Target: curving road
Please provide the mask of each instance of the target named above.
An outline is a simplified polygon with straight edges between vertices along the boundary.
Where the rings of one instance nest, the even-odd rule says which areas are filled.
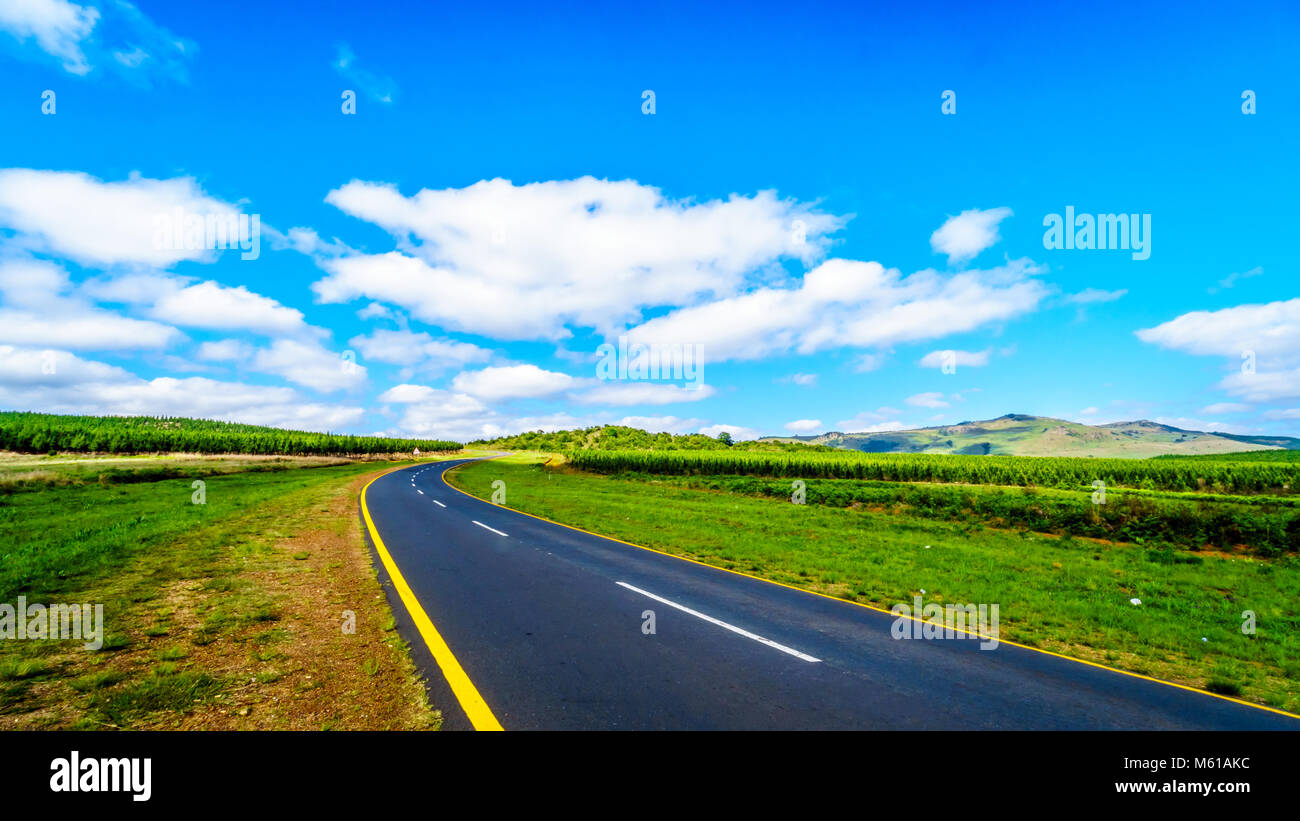
[[[469,459],[400,469],[374,480],[362,494],[362,512],[397,620],[449,729],[1037,729],[1300,729],[1296,717],[1003,643],[993,650],[981,650],[979,640],[895,640],[891,635],[892,615],[680,559],[547,522],[467,496],[446,484],[441,474]],[[654,633],[644,632],[646,610],[654,613]]]

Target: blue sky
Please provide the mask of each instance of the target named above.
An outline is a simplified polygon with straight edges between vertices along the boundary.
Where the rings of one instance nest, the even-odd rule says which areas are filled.
[[[1300,298],[1292,249],[1300,92],[1299,11],[1280,2],[1224,11],[1208,4],[969,8],[969,4],[645,5],[618,10],[582,5],[315,4],[311,12],[232,1],[219,9],[155,2],[5,0],[0,22],[0,405],[14,409],[202,416],[316,429],[471,438],[504,432],[616,422],[677,432],[730,430],[739,435],[902,428],[1028,412],[1096,423],[1146,417],[1189,428],[1300,435]],[[1074,212],[1150,216],[1149,258],[1120,249],[1045,248],[1044,219]],[[599,380],[597,349],[619,338],[699,353],[704,380]],[[157,220],[169,214],[259,216],[260,252],[162,246]],[[356,114],[342,113],[345,89],[356,92]],[[1243,91],[1253,91],[1256,114],[1243,113]],[[955,92],[955,114],[943,113],[944,91]]]

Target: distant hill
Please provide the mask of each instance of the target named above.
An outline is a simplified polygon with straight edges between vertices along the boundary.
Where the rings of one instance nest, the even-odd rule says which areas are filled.
[[[827,449],[798,442],[769,440],[729,442],[702,434],[672,434],[664,432],[650,433],[640,429],[624,426],[606,425],[549,432],[537,431],[492,439],[477,440],[471,445],[496,449],[553,452],[577,450],[710,450],[734,448],[741,450],[776,451],[788,450]]]
[[[867,452],[894,452],[1118,457],[1143,458],[1164,455],[1196,455],[1284,449],[1300,449],[1300,439],[1280,436],[1247,436],[1186,430],[1145,420],[1091,426],[1059,419],[1021,414],[1009,414],[990,420],[890,432],[862,433],[830,432],[814,436],[766,437],[760,441],[808,443]]]

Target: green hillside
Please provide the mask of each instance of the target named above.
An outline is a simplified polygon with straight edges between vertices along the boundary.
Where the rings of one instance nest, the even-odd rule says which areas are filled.
[[[479,447],[518,451],[562,452],[578,450],[718,450],[727,449],[767,451],[806,450],[831,450],[829,448],[801,443],[769,440],[731,442],[701,434],[686,434],[652,433],[631,427],[608,425],[580,429],[549,432],[536,431],[488,440],[479,440],[470,444]]]

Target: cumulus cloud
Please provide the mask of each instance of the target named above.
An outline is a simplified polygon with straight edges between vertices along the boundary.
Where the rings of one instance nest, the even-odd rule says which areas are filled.
[[[943,400],[944,394],[937,392],[923,392],[908,397],[905,401],[907,404],[918,407],[935,408],[944,408],[949,407],[949,402]]]
[[[475,371],[469,371],[458,373],[451,384],[455,390],[481,399],[500,400],[553,396],[574,386],[579,381],[566,374],[545,370],[530,364],[490,367]]]
[[[901,430],[909,427],[893,418],[900,415],[901,411],[895,408],[884,406],[874,411],[864,411],[860,412],[850,419],[841,420],[836,423],[836,429],[842,432],[875,432]]]
[[[1140,340],[1163,347],[1200,355],[1215,355],[1238,359],[1243,351],[1254,351],[1260,359],[1300,359],[1300,297],[1286,301],[1245,305],[1213,311],[1197,311],[1186,313],[1155,327],[1135,332]]]
[[[364,367],[341,355],[328,350],[316,342],[291,339],[275,339],[269,347],[257,350],[248,366],[255,371],[277,375],[292,383],[309,387],[322,392],[331,392],[359,387],[366,382],[367,373]]]
[[[695,388],[669,383],[630,381],[622,382],[608,381],[599,383],[584,392],[571,395],[574,400],[584,404],[598,404],[614,406],[649,405],[661,405],[699,401],[714,396],[715,389],[705,384]]]
[[[491,358],[491,351],[472,344],[446,339],[436,339],[427,333],[404,330],[392,330],[378,329],[368,336],[360,335],[352,338],[348,344],[359,349],[365,358],[387,363],[410,366],[421,364],[433,369],[458,366],[485,361]]]
[[[760,288],[742,295],[674,311],[629,330],[629,341],[647,344],[701,344],[707,361],[754,360],[791,352],[807,354],[834,347],[882,347],[896,343],[938,338],[1032,311],[1047,294],[1047,287],[1031,277],[1040,270],[1025,260],[987,271],[970,271],[947,276],[928,270],[905,276],[878,263],[836,259],[822,263],[791,288]]]
[[[1233,396],[1249,402],[1264,402],[1300,396],[1300,298],[1263,304],[1251,304],[1211,311],[1189,312],[1152,328],[1137,330],[1136,335],[1142,341],[1168,349],[1199,355],[1224,357],[1226,366],[1239,369],[1222,380],[1217,386]],[[1253,372],[1246,366],[1246,362],[1254,365]]]
[[[153,305],[150,314],[155,318],[186,326],[219,330],[232,330],[241,329],[269,335],[302,333],[308,330],[302,312],[285,306],[273,299],[251,292],[245,286],[228,287],[210,280],[192,286],[171,290],[161,295]]]
[[[972,352],[961,350],[936,350],[925,355],[919,362],[920,366],[926,368],[941,368],[948,363],[961,367],[982,367],[988,364],[991,354],[991,348],[982,351]]]
[[[401,433],[406,435],[466,441],[503,435],[508,431],[513,432],[500,416],[477,398],[464,394],[438,389],[423,385],[404,383],[391,388],[380,395],[377,401],[401,405],[402,411],[398,426]]]
[[[1203,408],[1200,413],[1215,415],[1237,413],[1243,413],[1252,410],[1252,406],[1247,404],[1239,403],[1214,403]]]
[[[196,355],[200,360],[218,362],[237,362],[245,360],[251,357],[253,350],[251,346],[237,339],[227,339],[215,341],[207,341],[200,344]]]
[[[692,418],[683,419],[672,415],[666,416],[625,416],[612,424],[641,429],[653,433],[663,432],[674,434],[683,434],[696,430],[701,424],[701,420]]]
[[[933,232],[930,241],[933,251],[947,255],[951,264],[959,264],[973,258],[1002,239],[997,229],[1001,221],[1012,215],[1011,208],[1002,207],[985,210],[971,209],[947,219],[942,226]]]
[[[856,356],[852,363],[854,371],[860,373],[870,372],[878,369],[884,364],[885,358],[884,354],[864,353]]]
[[[184,337],[176,328],[155,322],[130,318],[100,308],[75,293],[66,271],[55,264],[41,260],[20,258],[0,261],[0,341],[21,346],[44,346],[76,350],[161,349]]]
[[[304,402],[293,388],[260,386],[195,377],[183,378],[163,377],[147,380],[119,368],[61,351],[50,352],[0,345],[0,406],[13,409],[78,414],[165,415],[194,417],[318,431],[340,430],[359,421],[364,411],[359,407]]]
[[[820,431],[823,427],[821,420],[817,419],[801,419],[785,423],[784,428],[792,432],[803,434]]]
[[[462,189],[423,190],[408,198],[392,186],[355,181],[329,193],[326,200],[350,215],[378,224],[397,238],[400,248],[388,253],[350,255],[317,261],[328,275],[312,285],[322,302],[343,302],[364,298],[399,306],[428,323],[508,340],[541,339],[553,341],[570,336],[569,325],[610,333],[639,318],[645,308],[688,305],[712,295],[732,295],[751,274],[789,257],[813,262],[830,246],[828,236],[846,221],[767,191],[705,202],[671,199],[656,188],[630,180],[612,181],[586,178],[515,185],[504,179],[484,180]]]
[[[1208,421],[1185,417],[1173,417],[1157,416],[1154,421],[1161,424],[1186,430],[1208,432],[1219,432],[1239,434],[1246,434],[1251,432],[1251,428],[1237,424],[1214,421]]]
[[[734,441],[741,441],[758,439],[762,436],[762,432],[755,428],[725,424],[715,424],[700,428],[699,433],[716,438],[721,432],[727,432]]]
[[[1300,398],[1300,367],[1271,371],[1259,371],[1252,373],[1239,371],[1231,374],[1220,381],[1217,386],[1232,396],[1251,402],[1269,402],[1289,399]]]
[[[38,252],[56,255],[87,265],[101,267],[139,265],[163,268],[184,260],[214,260],[216,251],[175,247],[186,243],[164,242],[158,235],[158,218],[174,216],[178,208],[182,214],[227,218],[238,217],[238,209],[207,195],[191,177],[157,180],[134,175],[123,181],[105,182],[84,173],[13,168],[0,170],[0,227],[19,232],[12,244]]]

